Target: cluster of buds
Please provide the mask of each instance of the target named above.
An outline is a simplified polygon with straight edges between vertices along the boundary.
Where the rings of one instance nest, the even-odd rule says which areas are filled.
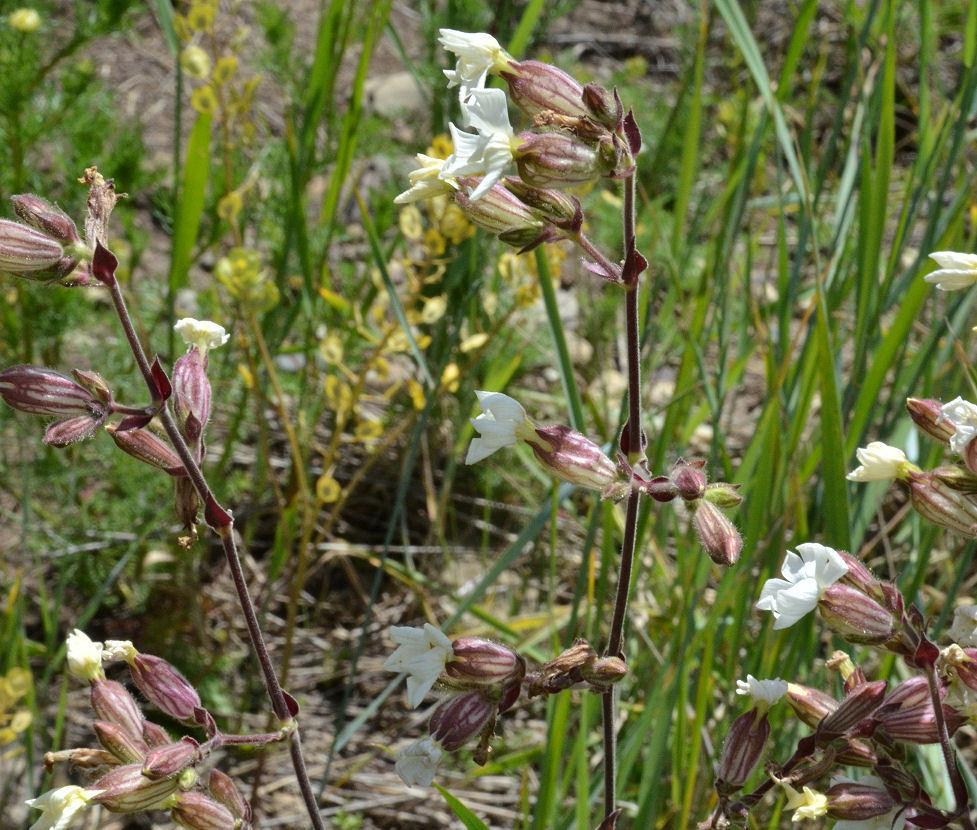
[[[88,265],[92,256],[92,248],[82,240],[73,221],[64,211],[33,193],[12,196],[15,214],[23,221],[19,222],[0,219],[0,273],[38,282],[55,282],[67,286],[89,285],[93,282]]]
[[[474,741],[473,759],[481,765],[487,762],[497,717],[515,704],[524,687],[529,696],[558,693],[567,689],[581,687],[597,692],[605,691],[627,673],[627,666],[618,658],[598,658],[592,647],[582,640],[532,674],[527,674],[525,658],[505,646],[482,638],[464,637],[451,640],[434,626],[427,624],[421,628],[393,626],[390,635],[397,648],[384,664],[385,670],[407,673],[407,703],[410,708],[418,707],[434,688],[444,696],[434,708],[428,723],[428,736],[398,751],[395,769],[408,786],[429,786],[444,751],[453,752]]]
[[[76,813],[95,803],[112,812],[131,813],[166,809],[178,825],[193,830],[248,830],[252,811],[230,778],[217,770],[203,771],[201,765],[215,749],[229,742],[202,706],[198,692],[175,667],[160,657],[138,652],[129,641],[94,642],[77,629],[67,639],[68,668],[72,675],[90,686],[90,702],[97,718],[91,723],[100,748],[85,747],[47,753],[44,761],[49,770],[61,760],[88,774],[93,783],[87,788],[72,786],[58,788],[27,802],[44,813],[34,827],[66,827]],[[103,660],[125,660],[133,682],[146,700],[171,718],[205,728],[207,739],[203,744],[187,735],[175,741],[163,726],[144,717],[136,701],[123,684],[107,678],[102,667]],[[269,743],[268,736],[255,736],[254,743]]]
[[[454,151],[446,160],[418,155],[421,166],[410,174],[411,187],[394,201],[401,204],[450,193],[472,223],[489,231],[508,244],[526,251],[554,238],[579,239],[583,218],[578,200],[562,191],[583,186],[603,177],[621,177],[632,174],[641,139],[631,113],[625,114],[618,96],[594,84],[583,85],[561,69],[539,61],[516,61],[489,35],[440,30],[440,44],[458,57],[455,69],[445,71],[450,86],[459,86],[463,125],[473,132],[450,125]],[[509,120],[508,101],[521,109],[531,126],[517,135]],[[484,87],[488,74],[496,74],[506,82],[509,91]],[[620,282],[620,273],[605,263],[595,268],[606,279]],[[505,175],[513,165],[519,175]]]

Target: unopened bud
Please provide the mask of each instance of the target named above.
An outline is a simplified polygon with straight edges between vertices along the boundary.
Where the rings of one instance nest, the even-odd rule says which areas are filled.
[[[931,474],[923,473],[912,473],[909,480],[911,502],[916,511],[931,522],[971,538],[977,535],[977,506],[965,495],[953,489]]]
[[[916,676],[903,681],[887,698],[875,717],[876,722],[892,739],[916,744],[938,743],[941,739],[929,687],[925,677]],[[965,722],[965,718],[954,708],[941,703],[943,714],[948,732],[951,736]],[[941,702],[947,691],[942,686],[938,691]]]
[[[102,678],[96,678],[91,685],[90,701],[93,709],[100,720],[118,725],[131,737],[141,740],[143,719],[135,700],[129,692],[120,683]]]
[[[157,748],[172,743],[172,739],[166,730],[161,726],[153,722],[147,720],[143,720],[142,727],[142,734],[143,740],[147,743],[150,748]]]
[[[0,372],[0,395],[7,404],[16,410],[33,414],[69,417],[89,415],[103,420],[107,414],[107,408],[87,390],[70,378],[56,371],[36,366],[17,365]]]
[[[211,387],[207,374],[207,358],[196,348],[191,348],[188,352],[177,359],[173,367],[172,380],[174,409],[181,432],[191,448],[199,449],[203,431],[209,419],[211,400]]]
[[[827,815],[837,820],[858,821],[866,821],[872,818],[885,815],[895,809],[895,801],[884,789],[856,782],[842,782],[829,788],[825,794],[828,800]]]
[[[584,85],[583,94],[583,101],[590,117],[597,122],[612,130],[617,128],[624,116],[623,106],[618,96],[612,93],[605,88],[593,83]]]
[[[172,476],[176,477],[185,476],[185,469],[179,457],[172,448],[152,433],[145,429],[117,431],[114,424],[109,424],[105,428],[117,446],[126,453],[148,465],[165,472]]]
[[[452,641],[452,656],[446,663],[442,677],[449,685],[462,689],[487,686],[502,686],[513,680],[521,679],[525,674],[525,662],[521,656],[500,644],[479,638],[469,637],[462,637]]]
[[[229,809],[233,816],[244,821],[250,821],[251,815],[251,809],[249,804],[242,796],[231,778],[224,773],[215,769],[210,772],[208,782],[208,790],[215,799]]]
[[[78,384],[88,391],[95,399],[100,401],[105,404],[110,404],[112,399],[112,393],[106,381],[99,373],[91,371],[85,371],[74,369],[71,374]]]
[[[818,741],[823,743],[832,741],[857,726],[879,708],[884,698],[887,681],[882,680],[862,684],[857,687],[842,700],[836,709],[821,720],[817,728]]]
[[[539,236],[544,230],[544,224],[535,213],[512,192],[501,183],[496,184],[475,201],[468,196],[468,189],[476,187],[481,180],[473,177],[460,177],[457,181],[462,187],[454,193],[454,200],[473,224],[496,235],[517,231],[524,232],[529,236]]]
[[[906,400],[906,407],[915,425],[923,432],[943,444],[947,444],[956,431],[956,427],[950,420],[943,417],[941,401],[933,399],[911,398]]]
[[[548,111],[571,117],[582,117],[588,114],[583,103],[583,87],[569,74],[553,65],[537,61],[530,60],[511,63],[508,69],[499,73],[508,84],[510,100],[529,116]]]
[[[718,507],[705,499],[694,503],[693,524],[701,543],[712,561],[721,566],[731,566],[738,560],[743,544],[742,538],[735,526]]]
[[[707,501],[721,508],[727,509],[735,507],[742,503],[743,499],[737,491],[741,485],[734,485],[726,483],[718,482],[717,483],[707,484],[702,497]]]
[[[939,467],[929,471],[928,475],[956,491],[967,494],[977,494],[977,476],[968,469],[960,465],[954,464]]]
[[[543,132],[539,133],[524,133],[519,136],[521,142],[514,155],[520,177],[533,187],[565,189],[584,185],[613,174],[616,166],[616,159],[611,151],[602,152],[593,142],[586,142],[564,132]]]
[[[818,609],[826,624],[837,634],[849,642],[860,644],[883,645],[893,638],[895,628],[891,612],[857,589],[841,582],[837,582],[823,591],[821,598],[818,602]]]
[[[756,707],[736,718],[732,725],[724,743],[717,771],[716,782],[717,791],[724,795],[730,795],[739,789],[749,777],[759,761],[770,733],[770,726],[765,713],[761,715]]]
[[[14,211],[22,221],[50,237],[63,243],[81,243],[75,224],[64,211],[42,198],[33,194],[21,194],[10,197],[13,203]]]
[[[506,188],[535,213],[539,218],[543,218],[561,228],[579,230],[579,222],[583,220],[580,205],[577,199],[558,190],[532,187],[516,176],[506,176],[503,181]]]
[[[200,505],[199,497],[191,480],[187,476],[175,478],[174,487],[174,493],[176,515],[186,529],[192,530],[197,522]]]
[[[153,780],[143,775],[141,763],[119,766],[100,778],[92,787],[104,791],[93,799],[110,811],[126,813],[139,812],[160,807],[163,801],[177,790],[181,783],[179,778],[161,779]]]
[[[147,699],[166,714],[178,720],[194,722],[194,709],[201,707],[201,700],[196,690],[177,669],[165,660],[154,655],[138,653],[130,663],[130,671],[135,684]]]
[[[703,497],[706,489],[707,479],[703,470],[704,462],[700,461],[686,462],[680,459],[672,468],[669,477],[681,497],[687,501],[695,501]]]
[[[113,754],[117,760],[125,764],[141,762],[149,751],[147,744],[140,738],[132,735],[114,723],[97,720],[92,725],[101,746]]]
[[[235,816],[229,811],[227,807],[198,792],[192,791],[179,794],[170,813],[171,817],[179,826],[193,830],[232,830],[236,827]]]
[[[794,683],[789,683],[786,698],[789,704],[801,721],[810,727],[814,728],[826,717],[838,708],[839,702],[834,698],[820,690]]]
[[[618,485],[625,486],[613,461],[603,452],[599,446],[565,424],[536,428],[535,432],[539,440],[529,442],[537,459],[558,478],[569,483],[604,493]]]
[[[62,263],[65,253],[61,243],[44,233],[29,226],[7,220],[0,219],[0,272],[34,280],[47,280],[59,278],[68,272]]]
[[[62,448],[86,439],[93,435],[101,423],[101,419],[90,415],[81,415],[56,422],[48,426],[42,440],[45,445]]]
[[[432,738],[446,751],[454,751],[462,747],[465,743],[491,729],[495,722],[496,702],[489,699],[482,691],[470,691],[448,698],[437,706],[429,722],[429,731]]]
[[[602,688],[620,681],[628,674],[628,667],[624,659],[614,656],[597,659],[582,666],[580,672],[583,680],[598,688]]]
[[[146,755],[142,768],[143,774],[150,778],[169,778],[178,774],[198,758],[198,743],[190,737],[185,737],[179,741],[154,749]]]

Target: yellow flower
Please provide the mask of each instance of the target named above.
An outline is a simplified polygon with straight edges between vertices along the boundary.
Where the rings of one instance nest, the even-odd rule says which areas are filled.
[[[463,340],[459,346],[460,352],[467,353],[479,349],[488,342],[489,336],[486,332],[482,332],[473,334]]]
[[[201,79],[205,78],[210,74],[211,66],[210,58],[205,50],[194,44],[190,44],[184,48],[180,55],[180,66],[187,75],[191,77]]]
[[[446,246],[446,240],[439,230],[431,228],[424,232],[424,244],[428,251],[433,256],[440,256],[445,252]]]
[[[222,85],[231,79],[237,71],[237,58],[231,55],[219,59],[214,69],[213,76],[213,82],[218,85]]]
[[[426,155],[436,158],[447,159],[454,151],[454,147],[450,135],[442,133],[434,137],[431,144],[426,151]]]
[[[191,96],[191,106],[197,111],[203,114],[213,113],[217,107],[217,100],[213,88],[208,85],[199,88],[194,91]]]
[[[414,204],[409,204],[401,210],[398,219],[399,229],[406,239],[413,241],[420,239],[423,233],[423,230],[420,211]]]
[[[441,384],[445,391],[453,393],[457,391],[459,387],[460,373],[459,367],[454,363],[450,363],[444,368],[441,379]]]
[[[216,210],[219,217],[224,220],[233,224],[236,220],[243,207],[243,200],[239,191],[235,190],[228,193],[219,200]]]
[[[409,379],[407,383],[408,391],[413,405],[416,410],[420,411],[424,409],[426,402],[426,396],[422,385],[417,381],[413,379]]]
[[[316,495],[318,500],[324,504],[334,503],[339,499],[342,489],[337,480],[328,474],[324,474],[316,481]]]
[[[215,12],[215,8],[207,3],[194,3],[191,7],[187,15],[187,23],[192,30],[198,32],[209,32],[212,28]]]
[[[43,23],[40,14],[34,9],[25,7],[16,9],[9,14],[7,20],[8,24],[14,29],[22,33],[27,34],[37,31]]]
[[[373,441],[380,437],[383,433],[383,425],[379,420],[373,419],[369,419],[358,422],[355,432],[356,440],[366,443]]]
[[[421,314],[421,320],[425,323],[430,325],[436,322],[445,314],[447,306],[447,300],[444,294],[426,299]]]
[[[341,340],[337,334],[332,333],[319,342],[319,350],[322,357],[329,365],[337,365],[341,363],[343,358],[343,345]]]

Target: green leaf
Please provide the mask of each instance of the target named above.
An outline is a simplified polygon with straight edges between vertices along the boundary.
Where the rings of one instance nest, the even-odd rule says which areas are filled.
[[[211,113],[200,113],[190,135],[183,171],[180,199],[177,210],[169,282],[171,292],[187,285],[187,274],[200,225],[210,168],[210,153]]]
[[[434,785],[444,798],[449,807],[461,821],[468,830],[489,830],[487,825],[483,822],[467,807],[462,802],[443,787],[435,783]]]

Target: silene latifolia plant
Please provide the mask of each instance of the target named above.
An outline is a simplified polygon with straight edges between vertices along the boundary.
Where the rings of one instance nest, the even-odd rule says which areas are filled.
[[[430,199],[454,202],[472,223],[522,252],[561,239],[578,246],[588,271],[620,295],[625,317],[627,413],[611,452],[567,425],[537,425],[518,402],[498,391],[480,391],[468,464],[522,441],[554,477],[625,505],[616,595],[606,641],[597,647],[583,640],[537,667],[507,646],[476,637],[451,638],[431,624],[391,628],[394,649],[384,668],[406,675],[407,705],[418,708],[435,689],[440,694],[423,737],[398,750],[394,768],[409,786],[430,786],[443,755],[470,745],[476,764],[487,761],[498,718],[518,700],[584,688],[602,696],[604,807],[599,828],[613,828],[622,812],[616,801],[616,685],[629,675],[623,644],[641,501],[684,502],[706,554],[720,567],[735,566],[744,544],[724,511],[740,502],[734,485],[709,482],[702,462],[680,460],[664,475],[648,470],[641,407],[639,297],[647,264],[635,241],[635,170],[641,139],[634,119],[615,92],[585,84],[549,64],[512,59],[490,35],[441,30],[441,44],[458,57],[455,68],[446,72],[450,87],[458,87],[463,129],[451,124],[453,152],[445,159],[422,155],[398,204]],[[59,787],[28,802],[41,813],[33,830],[62,830],[93,803],[124,814],[163,809],[187,828],[249,828],[251,812],[230,777],[210,768],[213,751],[229,744],[286,743],[312,827],[324,827],[304,764],[295,702],[280,685],[249,596],[233,533],[233,517],[218,501],[201,469],[211,400],[207,354],[227,338],[217,324],[183,319],[176,327],[188,348],[169,373],[142,348],[115,276],[117,262],[106,246],[106,225],[118,197],[112,184],[91,167],[83,178],[90,190],[83,235],[65,213],[36,195],[13,197],[18,222],[0,219],[0,272],[64,287],[92,286],[108,292],[147,390],[148,402],[135,406],[116,402],[110,383],[95,371],[13,366],[0,371],[0,397],[16,410],[52,418],[43,442],[61,448],[106,431],[119,448],[174,479],[176,514],[187,530],[182,544],[192,545],[201,515],[223,546],[278,728],[263,735],[224,734],[178,668],[125,642],[94,643],[79,630],[68,636],[68,670],[91,690],[96,746],[48,753],[48,766],[64,760],[90,775],[90,785]],[[826,664],[841,679],[841,696],[779,679],[739,681],[737,692],[752,699],[752,707],[733,722],[715,766],[716,805],[702,827],[745,826],[765,795],[780,788],[795,821],[829,816],[840,827],[973,827],[970,801],[951,741],[955,729],[977,719],[977,611],[958,608],[944,648],[935,645],[920,611],[848,553],[810,542],[787,553],[781,577],[766,581],[756,605],[782,630],[816,609],[832,632],[861,650],[868,647],[900,659],[911,676],[890,688],[886,680],[870,680],[852,655],[839,651]],[[977,535],[977,406],[959,398],[949,403],[911,398],[906,406],[917,427],[959,457],[959,462],[923,472],[899,450],[876,442],[859,451],[852,481],[898,480],[921,516],[972,539]],[[584,211],[574,192],[603,178],[621,182],[623,252],[614,256],[601,251],[584,233]],[[769,710],[783,698],[809,731],[786,760],[766,759],[763,777],[754,774],[769,748]],[[938,745],[955,802],[939,807],[914,771],[912,746]],[[175,736],[145,717],[126,687],[105,677],[102,661],[125,661],[133,683],[150,705],[205,737]],[[945,291],[977,283],[977,255],[937,253],[939,269],[926,278]],[[523,113],[526,128],[517,133],[509,119],[510,103]],[[507,89],[485,87],[489,74],[500,77]]]

